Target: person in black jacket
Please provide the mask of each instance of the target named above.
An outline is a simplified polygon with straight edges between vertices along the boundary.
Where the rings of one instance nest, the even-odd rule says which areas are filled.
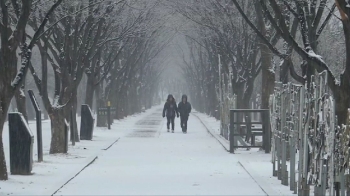
[[[167,119],[167,130],[169,133],[169,127],[171,122],[172,128],[172,133],[174,133],[174,122],[175,116],[176,114],[178,118],[179,116],[178,110],[176,102],[174,98],[170,93],[166,102],[163,109],[163,119],[166,115]]]
[[[178,108],[180,115],[181,126],[183,133],[187,133],[187,123],[189,116],[189,112],[190,114],[192,107],[191,109],[191,105],[187,100],[187,95],[183,95],[182,97],[182,101],[178,104]]]

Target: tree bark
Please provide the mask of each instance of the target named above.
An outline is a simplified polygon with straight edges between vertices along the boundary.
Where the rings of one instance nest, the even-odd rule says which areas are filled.
[[[6,120],[7,112],[9,106],[10,105],[5,103],[7,102],[2,102],[1,97],[0,100],[0,138],[0,180],[7,180],[8,178],[6,162],[4,151],[3,140],[3,128]]]
[[[67,119],[66,117],[67,122],[72,123],[73,123],[75,139],[75,142],[80,142],[80,140],[78,132],[77,119],[76,114],[77,116],[77,111],[78,107],[77,102],[77,92],[75,91],[72,96],[71,107],[66,106],[65,109],[66,115]],[[73,122],[71,122],[71,117],[70,119],[71,113],[72,111],[73,117]]]
[[[339,11],[341,18],[342,21],[345,40],[346,52],[346,60],[345,69],[341,76],[340,77],[340,85],[339,87],[334,94],[336,101],[336,114],[338,115],[338,119],[339,125],[346,124],[347,110],[348,107],[349,109],[350,100],[349,102],[350,96],[350,90],[349,92],[350,86],[350,22],[349,18],[350,14],[350,10],[347,6],[347,4],[345,0],[336,0],[336,5]],[[333,82],[335,81],[331,81],[329,82]]]
[[[51,121],[51,135],[52,133],[51,139],[50,154],[60,153],[64,153],[65,151],[65,133],[64,135],[65,127],[65,114],[63,109],[55,109],[49,114]]]
[[[95,88],[94,81],[93,76],[94,78],[93,74],[89,74],[88,76],[87,74],[87,80],[86,91],[85,100],[85,104],[89,105],[92,110],[93,107],[93,100]]]
[[[275,79],[275,75],[271,70],[272,59],[272,55],[268,47],[269,46],[266,46],[262,40],[261,40],[259,44],[260,45],[260,49],[262,68],[262,87],[261,108],[264,109],[268,109],[269,107],[269,96],[273,93],[274,89]],[[263,21],[264,17],[262,13],[262,9],[260,4],[257,1],[255,4],[255,8],[257,15],[257,26],[261,33],[266,37],[268,37],[267,33],[266,28],[265,22]]]
[[[22,113],[22,114],[28,123],[28,118],[26,104],[26,99],[24,86],[23,86],[19,89],[21,90],[16,91],[15,96],[16,103],[18,111],[18,112]]]

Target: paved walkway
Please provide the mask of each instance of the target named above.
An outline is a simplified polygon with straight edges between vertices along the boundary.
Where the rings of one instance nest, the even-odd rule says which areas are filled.
[[[165,120],[161,118],[161,109],[157,111],[136,123],[130,131],[108,150],[103,153],[97,160],[61,189],[56,195],[266,195],[251,177],[241,166],[235,156],[228,154],[218,142],[209,134],[199,120],[193,116],[190,116],[188,126],[188,134],[183,134],[180,130],[179,123],[179,119],[174,120],[176,124],[175,133],[166,133]]]

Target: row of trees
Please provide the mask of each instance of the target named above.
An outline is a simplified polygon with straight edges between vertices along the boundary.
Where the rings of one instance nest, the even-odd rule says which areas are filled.
[[[340,124],[345,124],[346,113],[350,103],[349,84],[350,74],[349,38],[349,8],[346,0],[316,0],[306,1],[294,0],[290,1],[282,0],[261,0],[255,1],[233,0],[204,1],[193,0],[187,1],[173,2],[173,5],[184,19],[191,22],[192,28],[184,34],[187,44],[187,52],[179,52],[183,56],[184,72],[190,86],[193,98],[207,104],[199,105],[199,110],[212,114],[218,110],[219,99],[219,64],[218,60],[220,55],[223,86],[230,86],[233,93],[237,95],[237,108],[249,108],[253,95],[261,94],[261,108],[268,108],[269,95],[273,93],[275,81],[286,83],[291,81],[309,85],[311,75],[326,70],[329,76],[328,84],[332,91],[337,102],[336,111]]]
[[[157,91],[162,70],[162,65],[156,57],[169,42],[171,34],[160,37],[166,18],[154,13],[159,6],[159,1],[94,0],[82,1],[78,0],[62,1],[42,0],[38,1],[26,0],[19,1],[15,0],[10,1],[4,0],[0,2],[1,12],[1,20],[0,31],[1,35],[0,70],[0,180],[7,180],[7,171],[2,136],[3,128],[11,101],[15,97],[18,111],[26,116],[25,80],[33,79],[42,103],[51,121],[51,140],[50,153],[64,153],[64,122],[71,112],[76,113],[78,109],[78,89],[83,88],[85,92],[82,102],[93,108],[104,107],[109,100],[118,112],[116,118],[122,118],[133,113],[141,111],[142,106],[148,108],[152,106]],[[75,135],[79,134],[75,115],[73,120]],[[32,53],[37,56],[36,61],[31,60]],[[20,69],[16,68],[19,61],[21,65]],[[75,137],[78,143],[80,137]]]

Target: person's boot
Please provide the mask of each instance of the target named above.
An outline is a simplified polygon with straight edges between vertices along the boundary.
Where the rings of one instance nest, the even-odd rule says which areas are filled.
[[[169,132],[170,131],[168,127],[167,132]]]
[[[172,133],[174,133],[174,130],[172,130]]]

